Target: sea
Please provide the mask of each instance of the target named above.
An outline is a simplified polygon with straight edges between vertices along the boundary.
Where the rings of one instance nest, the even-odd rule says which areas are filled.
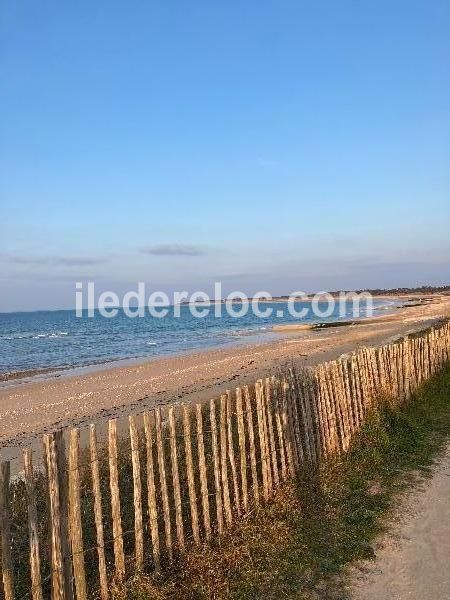
[[[289,314],[287,302],[260,302],[261,309],[272,308],[272,315],[265,317],[256,316],[251,309],[241,319],[229,316],[222,305],[221,317],[216,317],[213,306],[206,317],[197,318],[192,315],[188,305],[180,305],[180,317],[175,316],[175,307],[169,307],[169,313],[164,319],[151,316],[147,310],[144,317],[129,318],[120,308],[116,317],[110,318],[104,317],[96,310],[93,317],[88,317],[85,310],[82,317],[77,317],[74,310],[0,313],[0,375],[5,376],[12,373],[37,374],[54,370],[103,365],[125,360],[144,359],[228,346],[274,339],[281,335],[271,331],[275,324],[329,322],[353,318],[353,304],[345,305],[345,314],[340,314],[338,305],[328,317],[315,316],[311,310],[311,303],[301,302],[295,303],[296,311],[305,308],[309,314],[301,320]],[[394,309],[398,301],[373,299],[374,315]],[[360,317],[364,315],[367,308],[362,304]],[[319,308],[324,312],[326,308],[319,303]]]

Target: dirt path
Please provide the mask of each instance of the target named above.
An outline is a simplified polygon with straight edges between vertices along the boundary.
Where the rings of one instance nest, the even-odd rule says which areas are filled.
[[[353,600],[450,600],[450,443],[446,452],[435,468],[435,472],[431,480],[426,482],[421,490],[410,497],[406,502],[406,511],[402,507],[402,517],[393,535],[383,541],[374,565],[369,566],[369,575],[358,577],[351,594]]]

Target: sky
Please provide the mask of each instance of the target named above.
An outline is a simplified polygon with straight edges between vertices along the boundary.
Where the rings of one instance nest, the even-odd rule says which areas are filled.
[[[0,311],[70,308],[75,305],[75,281],[94,281],[98,291],[112,290],[120,295],[144,280],[148,290],[212,290],[213,281],[222,281],[225,293],[237,288],[248,294],[264,289],[275,295],[301,291],[450,284],[450,4],[448,0],[330,1],[157,1],[42,2],[3,0],[0,16],[0,209]]]

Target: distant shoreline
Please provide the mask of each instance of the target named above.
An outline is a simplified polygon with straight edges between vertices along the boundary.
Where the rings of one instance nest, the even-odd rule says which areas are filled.
[[[123,366],[138,365],[157,358],[183,356],[200,351],[211,351],[220,349],[222,347],[212,343],[209,347],[202,349],[190,349],[174,351],[167,355],[146,356],[134,357],[121,357],[109,360],[100,360],[85,364],[81,364],[41,367],[6,372],[0,373],[0,390],[11,386],[57,378],[81,375],[106,369],[119,368]],[[249,329],[247,334],[228,343],[225,347],[238,347],[248,341],[246,337],[253,338],[253,343],[257,343],[260,337],[260,343],[264,343],[264,339],[268,333],[281,334],[288,332],[315,331],[369,323],[371,319],[388,319],[388,314],[392,313],[399,309],[418,306],[432,301],[441,296],[429,296],[405,294],[393,296],[377,295],[374,300],[405,300],[402,304],[394,305],[388,309],[389,313],[373,317],[363,316],[353,319],[342,320],[338,318],[328,321],[307,323],[297,322],[267,325],[267,329],[265,332]],[[259,300],[262,304],[279,303],[287,303],[283,296],[269,301]],[[202,305],[207,305],[210,303],[198,303]],[[308,301],[312,301],[311,297]]]
[[[361,292],[343,291],[341,292],[322,292],[315,294],[309,294],[304,297],[286,296],[276,296],[272,298],[258,298],[250,297],[245,300],[238,298],[233,298],[229,300],[225,298],[218,300],[213,299],[207,300],[184,301],[179,304],[182,306],[197,305],[208,305],[232,303],[247,303],[257,302],[262,304],[281,303],[286,303],[290,300],[295,303],[319,301],[322,296],[325,301],[330,296],[335,299],[339,298],[339,294],[348,294],[350,298],[352,294],[359,295],[366,293],[371,295],[374,300],[395,299],[409,300],[413,301],[419,299],[431,301],[437,295],[418,293],[384,294],[374,294],[362,291]]]
[[[3,459],[19,457],[21,445],[35,444],[36,449],[41,449],[40,435],[60,427],[77,426],[81,428],[90,422],[96,422],[100,428],[109,419],[143,411],[158,405],[176,402],[195,402],[207,400],[237,386],[253,382],[275,368],[294,362],[301,366],[311,366],[347,353],[362,345],[378,345],[423,329],[450,316],[450,297],[436,298],[433,302],[397,309],[391,314],[365,320],[356,325],[278,332],[276,336],[257,342],[250,340],[243,344],[190,352],[174,356],[163,356],[131,362],[125,365],[103,366],[96,369],[80,369],[29,380],[14,380],[0,387],[0,443]]]
[[[47,366],[25,369],[18,369],[0,373],[0,388],[9,387],[15,383],[20,384],[27,382],[37,381],[93,372],[107,368],[113,368],[141,363],[159,356],[182,356],[202,349],[191,348],[176,350],[165,355],[124,356],[115,358],[94,360],[89,363],[81,364]],[[307,323],[303,322],[283,323],[277,324],[273,322],[264,326],[265,331],[250,328],[224,346],[211,342],[210,346],[204,347],[203,351],[218,349],[222,347],[237,347],[249,341],[253,341],[253,343],[264,342],[268,334],[289,331],[314,330],[332,328],[352,324],[356,319],[348,319],[342,320],[337,316],[330,321]],[[420,297],[405,296],[404,303],[390,307],[380,307],[390,312],[402,307],[409,301],[416,301]],[[282,297],[271,301],[260,300],[261,304],[286,304],[286,300]],[[386,297],[376,297],[376,301],[385,300],[399,300],[401,297]],[[362,316],[357,320],[368,320],[368,316]],[[209,305],[209,303],[201,303],[202,306]]]
[[[357,291],[347,290],[327,292],[308,293],[304,298],[300,298],[294,301],[303,302],[311,302],[315,296],[328,294],[334,298],[338,297],[341,294],[360,294],[367,293],[371,294],[374,299],[405,299],[409,298],[414,299],[418,297],[426,298],[424,297],[432,298],[438,296],[450,296],[450,286],[444,286],[440,288],[430,288],[430,290],[425,290],[421,288],[411,288],[411,290],[398,291],[392,290],[359,290]],[[0,315],[7,315],[28,313],[30,314],[39,313],[77,311],[73,306],[69,308],[39,309],[32,310],[0,311]],[[247,302],[257,301],[262,303],[266,302],[269,303],[286,302],[292,297],[288,295],[275,296],[271,299],[265,300],[257,298],[249,297]],[[192,304],[207,304],[226,303],[227,299],[216,300],[212,299],[206,302],[198,301]],[[190,302],[179,302],[179,306],[189,305]],[[242,302],[238,299],[234,299],[227,302]],[[120,308],[120,306],[111,306],[111,308]],[[173,304],[168,304],[167,307],[173,307]],[[136,309],[140,307],[136,306],[131,308]]]

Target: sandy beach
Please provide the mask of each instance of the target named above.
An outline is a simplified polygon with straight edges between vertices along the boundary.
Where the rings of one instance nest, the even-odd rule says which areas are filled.
[[[398,309],[391,315],[372,318],[352,325],[313,330],[291,326],[280,330],[268,342],[153,359],[143,362],[94,370],[82,369],[66,373],[57,373],[38,380],[16,380],[3,383],[0,388],[0,445],[4,459],[14,459],[21,454],[20,448],[37,441],[43,433],[61,427],[85,425],[90,422],[102,423],[113,417],[119,417],[171,402],[188,402],[205,400],[218,395],[225,390],[253,380],[292,360],[303,365],[313,365],[351,351],[361,345],[378,345],[409,333],[423,329],[439,319],[450,316],[450,296],[434,297],[433,302]]]

